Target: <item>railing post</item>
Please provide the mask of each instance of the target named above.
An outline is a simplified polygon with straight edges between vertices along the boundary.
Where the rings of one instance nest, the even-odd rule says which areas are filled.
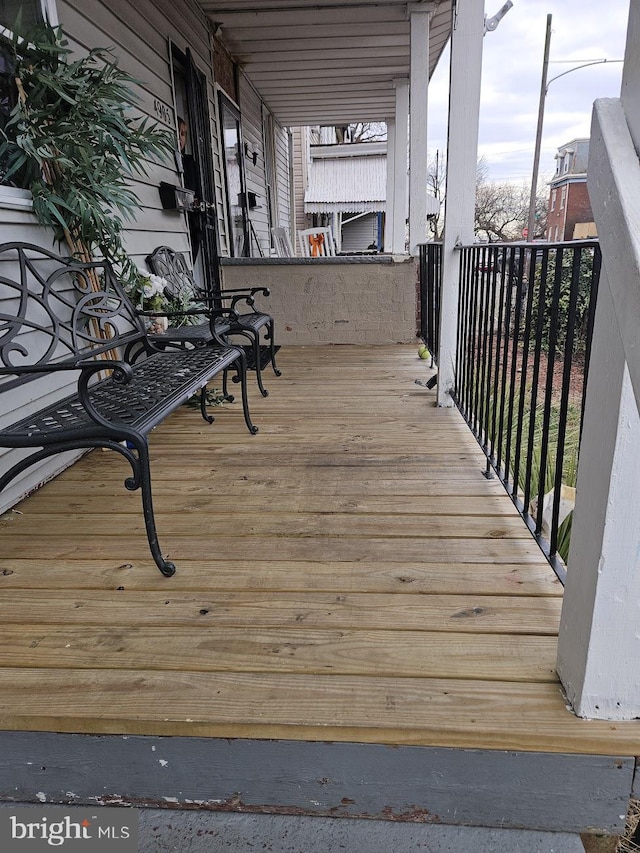
[[[458,0],[454,16],[451,43],[451,66],[449,108],[449,125],[444,234],[440,342],[438,357],[438,406],[453,406],[450,392],[455,388],[455,365],[457,346],[457,322],[459,291],[459,253],[455,246],[461,243],[469,244],[473,242],[481,75],[482,67],[482,44],[484,32],[484,0]]]
[[[578,716],[609,719],[628,719],[640,716],[640,551],[640,519],[637,496],[640,479],[640,419],[630,380],[605,268],[601,275],[585,409],[567,576],[559,636],[558,671],[569,700]]]

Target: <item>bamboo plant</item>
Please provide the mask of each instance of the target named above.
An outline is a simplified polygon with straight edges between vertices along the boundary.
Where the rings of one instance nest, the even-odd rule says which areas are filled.
[[[119,68],[110,48],[96,48],[79,58],[74,58],[61,29],[44,24],[13,38],[9,46],[15,71],[16,101],[0,137],[0,167],[2,183],[16,182],[32,191],[34,213],[40,223],[53,228],[56,240],[67,244],[71,253],[83,261],[100,256],[115,265],[124,279],[134,285],[138,274],[123,248],[123,221],[135,219],[140,204],[130,185],[131,175],[145,175],[150,161],[166,158],[176,144],[172,135],[156,123],[135,113],[139,100],[132,88],[138,81]]]

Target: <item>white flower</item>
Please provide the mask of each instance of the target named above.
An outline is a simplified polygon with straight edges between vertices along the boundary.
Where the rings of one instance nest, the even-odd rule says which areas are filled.
[[[148,282],[143,285],[142,291],[144,299],[150,299],[154,297],[163,295],[166,284],[166,280],[157,276],[150,276]]]
[[[152,283],[156,285],[162,291],[168,284],[167,280],[164,277],[152,274],[149,277]]]

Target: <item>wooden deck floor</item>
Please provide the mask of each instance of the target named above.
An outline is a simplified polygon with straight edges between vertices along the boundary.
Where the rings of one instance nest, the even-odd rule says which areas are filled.
[[[252,415],[261,432],[248,436],[237,404],[222,408],[211,428],[200,419],[198,410],[185,407],[153,434],[151,450],[160,545],[179,568],[173,579],[162,578],[149,556],[138,495],[122,488],[127,465],[113,454],[97,450],[0,519],[0,729],[18,730],[343,741],[549,752],[638,755],[640,724],[579,721],[567,709],[553,668],[562,589],[498,483],[482,477],[483,461],[474,440],[456,410],[435,409],[432,393],[414,383],[431,375],[412,347],[284,349],[280,354],[283,377],[266,376],[272,395],[263,400],[252,390]]]

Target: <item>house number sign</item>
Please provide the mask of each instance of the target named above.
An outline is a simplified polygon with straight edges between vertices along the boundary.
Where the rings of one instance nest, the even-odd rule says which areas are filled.
[[[173,119],[173,110],[163,102],[154,97],[153,106],[155,114],[159,119],[167,124],[172,125],[174,124]]]

